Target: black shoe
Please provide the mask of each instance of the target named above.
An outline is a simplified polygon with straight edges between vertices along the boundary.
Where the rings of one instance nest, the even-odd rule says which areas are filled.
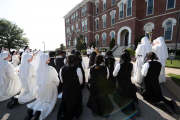
[[[19,99],[15,98],[7,104],[7,108],[9,109],[13,109],[12,108],[16,103],[17,105],[18,100]]]
[[[173,104],[171,106],[175,112],[175,113],[179,115],[180,113],[180,108],[179,107],[174,100],[171,100],[171,104]]]
[[[173,114],[166,106],[164,102],[162,101],[158,103],[158,105],[160,108],[162,110],[167,113],[172,114]]]
[[[72,120],[78,120],[75,116]]]
[[[139,111],[135,114],[138,118],[139,117],[141,116],[140,108],[139,110],[138,103],[136,102],[134,102],[135,111]]]
[[[41,114],[41,111],[36,111],[34,117],[30,120],[38,120]]]
[[[28,113],[25,118],[24,120],[30,120],[33,116],[33,110],[32,109],[28,109],[27,112]]]

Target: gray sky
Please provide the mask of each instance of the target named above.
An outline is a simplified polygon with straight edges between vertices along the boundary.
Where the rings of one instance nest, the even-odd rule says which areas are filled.
[[[25,37],[29,38],[30,42],[30,48],[35,49],[35,48],[39,49],[44,50],[44,46],[42,42],[46,42],[46,50],[54,50],[59,47],[61,43],[65,44],[65,29],[64,20],[63,16],[67,13],[82,0],[0,0],[0,18],[4,18],[17,24],[17,25],[23,29],[26,34]]]

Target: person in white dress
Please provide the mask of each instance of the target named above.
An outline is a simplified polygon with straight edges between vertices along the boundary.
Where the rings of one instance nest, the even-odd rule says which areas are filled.
[[[11,109],[14,105],[18,103],[23,104],[31,101],[36,98],[36,90],[37,92],[36,83],[36,72],[34,66],[29,62],[32,62],[33,58],[33,56],[29,54],[25,54],[22,60],[20,67],[19,76],[21,83],[22,89],[21,87],[21,92],[20,94],[15,96],[12,101],[8,103],[8,108]]]
[[[18,93],[20,92],[21,86],[19,78],[17,73],[15,69],[12,64],[9,61],[7,61],[11,59],[11,55],[7,52],[2,52],[0,55],[0,102],[1,102],[8,99],[12,97]]]
[[[44,119],[50,114],[54,107],[56,103],[58,94],[57,90],[57,86],[59,85],[58,73],[56,71],[54,67],[48,66],[49,60],[49,55],[42,54],[40,58],[37,70],[36,82],[37,90],[37,100],[27,105],[28,109],[28,114],[25,119],[26,120],[30,120],[31,118],[35,120],[42,120]]]
[[[141,40],[141,44],[139,45],[138,46],[135,52],[136,52],[136,58],[137,58],[135,66],[134,79],[135,82],[141,84],[142,80],[142,77],[141,72],[142,66],[144,63],[144,59],[147,53],[152,51],[152,47],[147,37],[143,37]]]
[[[12,63],[14,67],[17,67],[20,61],[19,60],[19,55],[18,57],[17,52],[14,52],[14,53],[12,57]]]
[[[91,53],[94,52],[94,48],[92,44],[91,49]]]
[[[88,46],[87,51],[87,56],[89,59],[91,52],[91,51]]]
[[[168,51],[166,45],[164,41],[164,38],[162,37],[158,37],[156,41],[158,43],[156,45],[152,47],[152,51],[156,54],[159,60],[158,60],[162,65],[161,73],[160,74],[159,79],[159,83],[167,82],[166,81],[166,79],[165,74],[166,76],[165,71],[165,63],[168,57]]]

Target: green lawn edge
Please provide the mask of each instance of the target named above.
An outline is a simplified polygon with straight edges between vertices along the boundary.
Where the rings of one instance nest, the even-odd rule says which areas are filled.
[[[180,87],[180,75],[178,75],[171,73],[166,74],[169,76],[170,76],[173,81]]]

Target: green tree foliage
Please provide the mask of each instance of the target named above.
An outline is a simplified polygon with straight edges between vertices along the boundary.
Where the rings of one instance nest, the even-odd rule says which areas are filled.
[[[16,25],[16,24],[9,21],[5,19],[0,19],[0,47],[4,47],[10,49],[8,50],[13,49],[18,49],[22,48],[27,45],[29,44],[29,42],[28,38],[24,37],[25,33],[24,33],[23,29],[22,29]]]
[[[76,50],[80,51],[86,49],[87,48],[86,45],[85,40],[84,40],[82,35],[80,35],[77,39],[77,43],[75,47],[76,47]]]
[[[93,45],[94,49],[96,47],[95,44],[95,42],[91,42],[90,47]]]
[[[66,49],[64,45],[65,44],[60,44],[60,50],[65,50]]]
[[[115,44],[115,39],[113,37],[110,43],[110,50],[114,48]]]

